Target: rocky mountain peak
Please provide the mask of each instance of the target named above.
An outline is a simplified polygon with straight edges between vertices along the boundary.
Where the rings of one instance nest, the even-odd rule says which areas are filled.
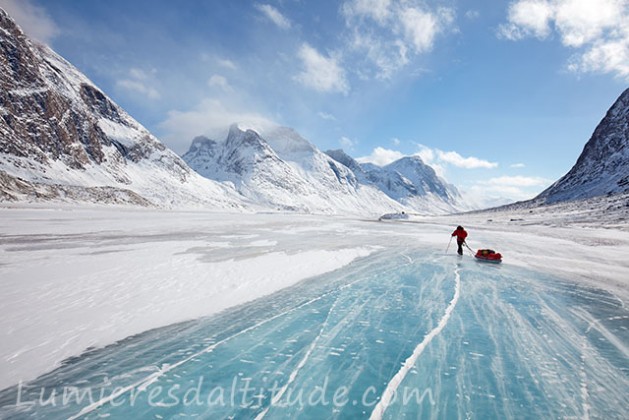
[[[30,41],[5,11],[0,9],[0,175],[0,198],[5,200],[32,199],[36,201],[58,200],[119,203],[126,202],[138,205],[177,206],[195,205],[202,203],[220,207],[236,207],[241,205],[235,191],[231,192],[221,185],[204,179],[192,171],[175,153],[168,149],[78,70],[48,47]]]
[[[626,89],[611,107],[596,128],[575,164],[568,173],[539,195],[536,200],[547,203],[590,198],[603,195],[610,195],[629,192],[629,89]]]

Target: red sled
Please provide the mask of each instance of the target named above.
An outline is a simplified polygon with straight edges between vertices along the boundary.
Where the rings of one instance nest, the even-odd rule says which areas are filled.
[[[502,261],[502,257],[500,253],[496,253],[494,250],[488,249],[479,249],[476,254],[475,258],[481,261],[496,263],[500,263]]]

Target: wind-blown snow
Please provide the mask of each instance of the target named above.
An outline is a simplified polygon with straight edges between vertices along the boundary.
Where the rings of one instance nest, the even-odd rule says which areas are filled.
[[[155,327],[209,315],[231,306],[255,299],[306,278],[334,270],[370,253],[373,249],[357,243],[334,247],[313,246],[304,241],[289,245],[261,238],[284,236],[265,231],[253,234],[260,223],[254,220],[240,221],[240,216],[207,216],[203,214],[180,214],[181,218],[169,213],[128,213],[80,211],[59,212],[42,210],[4,210],[2,214],[3,250],[7,255],[0,270],[5,291],[2,295],[2,329],[4,337],[0,341],[3,368],[0,388],[42,372],[66,358],[92,346],[100,346]]]
[[[468,241],[473,248],[493,248],[504,254],[504,264],[515,264],[557,274],[572,281],[584,282],[610,290],[623,302],[629,301],[629,232],[597,228],[572,228],[513,225],[509,223],[487,222],[479,216],[462,216],[458,218],[416,218],[410,222],[377,222],[319,216],[267,214],[250,215],[216,214],[201,212],[165,212],[86,209],[22,209],[0,209],[0,251],[3,255],[0,273],[3,285],[0,348],[0,388],[31,379],[90,347],[105,345],[145,330],[211,314],[273,292],[309,277],[334,270],[379,248],[421,248],[445,251],[453,225],[464,224],[470,233]]]

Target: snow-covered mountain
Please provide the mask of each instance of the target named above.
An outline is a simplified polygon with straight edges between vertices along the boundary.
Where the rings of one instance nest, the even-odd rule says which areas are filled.
[[[437,177],[434,171],[417,157],[404,158],[383,168],[367,164],[360,164],[341,150],[322,152],[292,129],[284,127],[250,129],[242,128],[235,124],[231,128],[225,142],[219,142],[202,137],[194,139],[189,151],[182,157],[190,166],[205,177],[234,185],[239,192],[252,201],[269,207],[310,212],[379,214],[392,211],[412,211],[426,213],[443,213],[457,210],[458,193],[454,187],[447,184]]]
[[[626,89],[619,97],[596,128],[592,136],[585,146],[576,163],[568,173],[540,194],[534,201],[549,204],[557,202],[584,199],[605,195],[611,195],[629,192],[629,89]]]
[[[224,142],[219,142],[202,137],[195,138],[188,152],[183,155],[184,161],[203,176],[225,183],[231,184],[246,198],[261,205],[275,209],[334,214],[380,214],[384,212],[404,210],[403,206],[383,194],[372,186],[360,184],[351,170],[320,151],[292,129],[280,127],[253,130],[233,124]]]
[[[187,207],[191,205],[218,208],[238,208],[244,205],[237,193],[221,184],[205,179],[193,171],[173,152],[167,148],[111,100],[80,72],[48,47],[31,42],[4,10],[0,10],[0,201],[54,201],[116,203],[127,203],[165,207]]]
[[[325,152],[330,156],[352,170],[360,183],[375,186],[389,197],[399,202],[415,212],[430,213],[448,213],[463,210],[462,200],[457,188],[440,178],[430,166],[426,164],[417,156],[407,156],[382,167],[369,163],[359,163],[341,150],[332,150]]]

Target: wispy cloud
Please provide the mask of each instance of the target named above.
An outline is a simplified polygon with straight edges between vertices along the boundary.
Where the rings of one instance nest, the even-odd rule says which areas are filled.
[[[412,57],[431,51],[434,47],[437,36],[448,31],[453,28],[455,14],[454,9],[445,7],[429,8],[426,3],[418,0],[397,1],[393,0],[349,0],[342,4],[341,11],[350,34],[348,48],[358,54],[362,54],[366,62],[375,67],[375,77],[382,79],[389,79],[399,70],[410,63]],[[363,68],[362,77],[369,77],[365,72]]]
[[[285,30],[290,29],[291,25],[290,20],[283,15],[279,10],[272,6],[268,4],[256,4],[255,8],[263,14],[263,15],[280,28]]]
[[[577,50],[575,54],[566,66],[569,70],[576,73],[610,73],[629,81],[629,8],[629,0],[517,0],[510,4],[506,23],[500,26],[498,35],[510,40],[518,40],[530,37],[535,37],[542,40],[550,38],[553,33],[558,34],[562,44],[566,47]]]
[[[55,37],[61,33],[60,29],[48,14],[44,8],[36,5],[31,0],[0,0],[0,7],[4,9],[18,24],[28,36],[46,44],[50,44]]]
[[[515,163],[510,165],[510,168],[519,169],[524,168],[527,166],[523,163]]]
[[[480,18],[481,15],[479,11],[477,10],[469,10],[465,12],[465,17],[470,20],[475,20],[479,18]]]
[[[343,149],[347,151],[353,151],[355,146],[357,145],[357,141],[351,139],[347,137],[344,136],[340,138],[339,142]]]
[[[341,8],[345,16],[350,17],[363,17],[370,18],[379,24],[384,25],[392,15],[392,0],[351,0],[344,3]]]
[[[318,112],[318,114],[317,114],[321,119],[326,120],[332,121],[336,121],[337,119],[334,115],[324,112]]]
[[[497,186],[514,187],[528,187],[545,186],[549,185],[551,181],[547,179],[539,177],[513,176],[503,176],[491,178],[486,181],[486,184]]]
[[[504,204],[505,202],[531,199],[538,194],[547,186],[551,184],[550,180],[539,177],[513,176],[499,176],[476,182],[465,190],[466,195],[480,204],[484,206]]]
[[[294,78],[303,85],[311,89],[321,92],[338,92],[347,94],[349,90],[349,85],[345,75],[345,71],[341,66],[336,58],[324,56],[311,46],[305,43],[301,47],[298,52],[298,56],[302,63],[303,70]]]
[[[154,77],[155,71],[151,71],[151,74],[145,71],[137,68],[131,68],[128,73],[128,77],[116,81],[116,87],[118,88],[134,94],[139,94],[151,100],[158,100],[161,96],[158,90],[152,86],[152,80]]]
[[[161,137],[176,153],[183,154],[188,148],[193,138],[200,135],[204,135],[217,140],[221,140],[225,137],[230,125],[234,123],[240,123],[263,129],[279,125],[271,119],[259,113],[240,108],[229,107],[215,99],[205,99],[193,109],[187,111],[171,110],[165,120],[158,125],[162,133]]]
[[[208,81],[208,85],[212,88],[217,88],[225,92],[232,92],[233,90],[226,77],[225,77],[221,75],[215,74],[210,77]]]
[[[220,58],[216,60],[219,66],[232,70],[236,70],[238,68],[236,64],[232,61],[228,59]]]

